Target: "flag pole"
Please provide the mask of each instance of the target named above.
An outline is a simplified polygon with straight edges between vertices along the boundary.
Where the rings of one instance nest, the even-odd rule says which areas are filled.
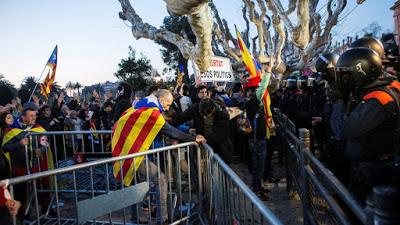
[[[34,88],[29,98],[28,102],[30,102],[34,94],[37,87],[44,72],[46,68],[47,64],[47,61],[40,75],[39,79]]]

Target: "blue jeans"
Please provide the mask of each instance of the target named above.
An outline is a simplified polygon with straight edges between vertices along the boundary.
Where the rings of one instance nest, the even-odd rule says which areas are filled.
[[[251,165],[252,181],[253,191],[258,191],[262,190],[262,178],[264,171],[267,152],[267,148],[266,141],[265,139],[250,139],[249,142],[249,146],[251,157]]]

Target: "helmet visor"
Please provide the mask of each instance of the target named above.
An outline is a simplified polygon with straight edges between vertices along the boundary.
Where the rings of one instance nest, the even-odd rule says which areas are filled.
[[[348,84],[350,82],[351,74],[351,73],[355,71],[355,67],[335,67],[335,82],[339,84]]]

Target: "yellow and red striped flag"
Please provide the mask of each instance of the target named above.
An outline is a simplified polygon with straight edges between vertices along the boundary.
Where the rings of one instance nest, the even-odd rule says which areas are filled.
[[[145,151],[149,149],[156,136],[164,125],[165,121],[158,108],[152,108],[144,107],[139,109],[129,108],[114,125],[112,135],[112,155],[113,157],[126,155]],[[113,174],[116,179],[121,180],[121,170],[122,168],[123,182],[126,186],[130,185],[135,175],[135,173],[143,160],[144,156],[124,160],[121,165],[119,161],[114,163],[113,168]]]
[[[255,77],[260,77],[262,70],[261,66],[253,57],[246,46],[239,32],[235,27],[237,35],[238,43],[239,48],[242,55],[243,62],[246,68],[250,75],[250,78]]]
[[[270,95],[268,89],[266,89],[262,97],[262,101],[263,105],[265,118],[266,128],[266,138],[269,139],[271,135],[272,122],[272,118],[271,103]]]

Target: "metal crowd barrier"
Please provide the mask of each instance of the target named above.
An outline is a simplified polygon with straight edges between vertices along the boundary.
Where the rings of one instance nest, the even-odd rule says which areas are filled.
[[[367,201],[365,205],[361,204],[343,184],[336,178],[334,174],[321,163],[310,151],[310,131],[304,128],[297,129],[292,121],[278,109],[274,109],[274,119],[281,137],[281,145],[285,156],[286,164],[287,186],[288,192],[298,192],[302,202],[304,224],[362,224],[366,225],[379,224],[399,224],[398,218],[392,218],[381,209],[377,208],[373,209],[372,201]],[[381,194],[387,190],[387,187],[375,187],[374,194]]]
[[[157,212],[167,212],[168,224],[277,224],[281,224],[277,218],[223,161],[208,145],[201,147],[195,143],[184,143],[176,145],[159,148],[125,156],[97,160],[13,178],[9,179],[9,188],[12,196],[23,203],[26,207],[23,215],[13,218],[14,225],[24,217],[24,224],[143,224],[157,224]],[[126,187],[118,180],[114,179],[113,172],[113,164],[119,162],[121,172],[124,161],[130,160],[134,163],[140,157],[145,157],[139,169],[133,171],[134,179],[131,186]],[[79,177],[81,173],[88,174],[83,184]],[[119,173],[123,180],[123,174]]]
[[[25,164],[28,174],[44,171],[40,166],[44,159],[38,158],[34,156],[35,149],[44,147],[47,155],[47,152],[51,152],[53,157],[53,164],[54,168],[61,168],[88,161],[92,161],[111,157],[111,138],[112,130],[83,130],[81,131],[56,131],[36,133],[29,133],[26,137],[30,139],[31,144],[25,147],[25,152],[26,160]],[[152,145],[151,149],[158,147],[162,147],[166,146],[166,138],[162,136],[159,146]],[[34,161],[35,165],[40,165],[34,170],[32,170],[32,160]],[[47,140],[45,146],[40,142],[43,137]],[[27,157],[29,153],[33,155],[33,158]],[[50,164],[48,157],[46,163]]]
[[[84,130],[80,131],[54,131],[38,133],[29,133],[27,136],[30,140],[31,145],[25,146],[26,156],[29,151],[35,151],[29,148],[36,148],[41,147],[46,149],[46,153],[51,150],[53,157],[54,168],[60,168],[73,165],[76,160],[76,157],[82,157],[82,160],[86,160],[86,156],[90,160],[97,158],[107,158],[111,157],[111,130]],[[46,136],[45,147],[43,144],[41,138]],[[42,163],[39,158],[34,158],[34,160],[38,160],[38,164]],[[37,171],[28,170],[28,173],[33,173]],[[28,156],[26,164],[28,167],[28,164]]]
[[[208,194],[207,196],[209,199],[207,217],[212,222],[209,224],[219,224],[217,225],[228,224],[238,225],[243,224],[282,224],[278,218],[273,213],[237,175],[217,154],[213,154],[212,153],[212,149],[207,145],[202,146],[207,150],[206,152],[211,153],[212,155],[212,160],[208,161],[209,165],[207,173],[202,174],[208,174],[205,189]]]

